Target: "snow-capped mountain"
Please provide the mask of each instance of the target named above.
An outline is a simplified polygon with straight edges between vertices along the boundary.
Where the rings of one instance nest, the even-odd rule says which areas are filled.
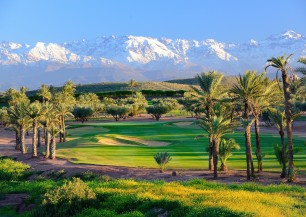
[[[70,79],[78,83],[83,83],[109,81],[126,81],[132,78],[139,80],[163,80],[176,78],[191,77],[202,71],[214,69],[229,74],[238,74],[247,69],[262,71],[267,59],[273,56],[294,53],[292,60],[293,64],[301,56],[306,56],[306,37],[291,30],[280,34],[272,35],[264,40],[252,39],[248,42],[236,44],[232,43],[219,42],[213,39],[207,39],[202,41],[192,40],[144,37],[140,36],[121,36],[99,37],[93,40],[83,40],[61,43],[50,43],[38,42],[34,45],[5,42],[0,43],[0,90],[13,86],[25,85],[31,88],[36,88],[42,83],[58,85]]]

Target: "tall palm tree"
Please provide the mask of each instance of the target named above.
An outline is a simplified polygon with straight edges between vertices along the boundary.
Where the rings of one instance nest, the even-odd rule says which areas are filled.
[[[130,86],[132,90],[132,98],[134,95],[134,89],[136,86],[136,81],[133,79],[131,79],[129,84],[129,88]]]
[[[258,171],[259,173],[263,171],[263,162],[262,162],[264,155],[261,151],[259,123],[259,117],[263,109],[268,108],[269,106],[278,104],[280,99],[281,99],[279,96],[279,92],[277,86],[277,82],[276,80],[270,81],[270,79],[266,77],[265,73],[262,73],[257,76],[261,85],[260,90],[261,92],[255,95],[252,100],[251,105],[252,109],[251,110],[255,120],[254,123],[255,127],[256,149],[256,156],[258,164]]]
[[[19,127],[20,137],[20,150],[22,154],[25,154],[26,152],[25,135],[26,131],[30,125],[30,120],[27,114],[26,113],[26,108],[30,105],[27,103],[22,103],[19,103],[13,106],[10,106],[8,110],[8,114],[12,123],[17,125]]]
[[[37,136],[39,120],[43,117],[44,113],[44,109],[43,111],[42,106],[39,101],[34,101],[36,102],[31,103],[27,109],[26,107],[26,112],[32,123],[33,134],[32,143],[32,157],[37,157],[37,148],[38,134]]]
[[[211,115],[208,119],[208,117],[203,117],[198,123],[201,128],[202,128],[211,136],[212,140],[213,153],[214,173],[214,178],[218,177],[217,169],[219,152],[220,138],[225,134],[233,132],[233,129],[237,127],[237,125],[232,122],[230,117],[230,113],[225,109],[227,108],[222,107],[218,104],[216,105],[215,105],[211,111]]]
[[[71,109],[68,105],[63,102],[59,104],[57,104],[54,106],[59,117],[59,124],[61,129],[60,138],[60,142],[65,142],[66,140],[66,131],[65,118],[68,116],[72,116],[74,115],[70,112],[71,110]]]
[[[42,103],[45,103],[46,101],[50,101],[52,97],[52,95],[48,85],[44,84],[42,84],[38,94],[42,97]]]
[[[49,158],[53,160],[54,159],[56,158],[56,137],[60,132],[61,134],[61,130],[59,126],[60,122],[60,120],[56,118],[55,118],[51,120],[50,120],[49,124],[50,138],[50,154]]]
[[[196,79],[201,89],[202,90],[200,90],[193,88],[196,93],[197,93],[198,97],[201,101],[202,107],[206,108],[205,109],[205,113],[207,120],[211,119],[211,115],[213,107],[217,100],[221,98],[224,94],[221,87],[221,81],[223,77],[223,74],[221,74],[215,71],[208,71],[210,72],[203,73],[196,75]],[[213,160],[213,140],[212,135],[209,135],[209,170],[214,170],[213,165],[214,165]]]
[[[50,156],[50,144],[51,136],[50,131],[51,127],[50,124],[52,121],[53,120],[58,120],[58,116],[52,104],[48,102],[44,104],[42,108],[44,112],[43,112],[44,114],[42,118],[40,120],[41,125],[42,125],[44,130],[45,146],[45,153],[44,157],[47,158],[51,157]]]
[[[294,54],[290,54],[289,56],[285,57],[284,55],[277,57],[271,57],[273,58],[267,60],[268,66],[266,66],[265,70],[269,67],[274,67],[277,71],[277,76],[279,71],[282,73],[282,80],[283,86],[284,100],[285,110],[286,120],[286,124],[288,143],[288,163],[289,161],[288,170],[288,182],[293,182],[296,178],[296,176],[294,166],[293,152],[292,133],[292,110],[291,112],[292,106],[291,101],[290,90],[289,71],[292,70],[289,64],[290,57]]]
[[[253,100],[262,94],[262,89],[261,80],[259,76],[257,75],[256,71],[246,71],[243,76],[241,74],[237,79],[237,81],[230,90],[229,92],[234,95],[234,99],[243,106],[243,124],[245,131],[246,158],[247,168],[247,179],[250,180],[251,176],[255,177],[254,166],[252,156],[251,133],[251,127],[254,121],[255,120],[249,120],[249,115],[252,108],[252,104]]]

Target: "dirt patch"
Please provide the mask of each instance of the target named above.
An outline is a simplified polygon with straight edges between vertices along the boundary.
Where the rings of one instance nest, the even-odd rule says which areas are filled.
[[[192,124],[194,122],[176,122],[178,123],[174,123],[174,125],[179,126],[188,126]]]
[[[146,146],[155,147],[167,146],[171,143],[158,141],[149,140],[145,140],[134,137],[126,136],[115,136],[115,138],[116,138],[129,141],[140,143]]]

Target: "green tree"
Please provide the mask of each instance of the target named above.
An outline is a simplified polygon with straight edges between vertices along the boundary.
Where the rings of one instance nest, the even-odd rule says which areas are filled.
[[[51,133],[50,133],[52,125],[50,124],[55,120],[58,124],[58,115],[52,103],[46,102],[43,106],[42,108],[44,112],[44,116],[40,120],[40,122],[43,127],[44,131],[45,149],[45,153],[44,157],[47,158],[51,157],[50,156],[50,147],[51,137]]]
[[[221,74],[215,71],[208,71],[210,72],[203,73],[196,75],[196,79],[199,85],[201,90],[194,88],[194,90],[198,95],[200,102],[197,107],[201,107],[205,110],[206,118],[209,120],[211,117],[212,110],[214,105],[219,99],[223,97],[224,93],[222,89],[221,83],[223,76],[223,74]],[[214,165],[213,160],[213,144],[212,137],[213,136],[209,135],[209,170],[214,170],[213,165]]]
[[[296,178],[294,166],[293,152],[292,133],[292,105],[290,93],[290,85],[289,74],[289,70],[292,70],[289,64],[290,57],[293,55],[291,53],[289,56],[285,57],[286,56],[272,57],[273,58],[267,60],[268,65],[265,69],[269,68],[267,67],[272,67],[276,69],[278,74],[279,70],[282,74],[282,81],[283,85],[284,101],[285,108],[286,122],[287,133],[288,143],[288,157],[289,161],[288,170],[288,181],[290,182],[295,181]]]
[[[213,155],[213,160],[214,166],[213,164],[214,172],[214,178],[218,177],[217,169],[218,161],[220,140],[222,136],[228,133],[232,133],[234,128],[235,128],[239,125],[231,121],[230,114],[228,110],[227,111],[225,107],[223,107],[218,104],[216,104],[210,112],[211,116],[209,117],[205,116],[198,122],[199,126],[205,130],[209,135],[212,139]],[[202,137],[206,135],[200,135],[202,136],[198,136],[198,137]]]
[[[286,164],[288,161],[288,148],[284,138],[285,133],[284,131],[286,127],[286,120],[285,111],[278,109],[273,108],[269,108],[268,110],[269,118],[274,124],[278,130],[281,140],[281,146],[282,146],[281,150],[281,154],[277,154],[276,156],[280,156],[279,159],[280,164],[281,162],[282,167],[281,178],[285,178],[287,173],[287,169]],[[292,122],[300,116],[300,112],[297,112],[297,111],[293,113],[292,118]],[[275,152],[278,152],[278,147],[274,146]]]
[[[147,113],[152,115],[153,118],[157,121],[159,121],[163,114],[165,114],[169,112],[170,111],[168,106],[164,104],[160,103],[161,104],[157,104],[150,106],[146,107]]]
[[[98,96],[94,93],[88,93],[80,95],[78,102],[78,105],[82,107],[89,107],[91,108],[93,112],[92,116],[98,118],[101,112],[102,113],[104,110],[104,106],[101,102]]]
[[[238,103],[243,106],[243,118],[242,123],[244,127],[245,131],[245,140],[246,152],[247,174],[247,179],[250,180],[252,175],[254,178],[255,174],[253,160],[252,156],[251,133],[251,127],[255,120],[249,120],[250,112],[252,108],[252,104],[256,98],[262,95],[262,86],[260,76],[257,75],[256,71],[246,71],[243,75],[239,75],[239,77],[237,77],[237,81],[229,91],[233,95],[233,99]]]
[[[22,154],[25,154],[27,150],[26,151],[25,136],[26,131],[30,126],[30,120],[26,112],[26,108],[28,108],[29,104],[27,103],[22,102],[12,106],[10,106],[8,110],[8,114],[10,118],[11,123],[15,124],[18,128],[19,126],[20,138],[20,149]]]
[[[42,103],[46,103],[44,102],[49,101],[52,99],[52,96],[49,86],[45,84],[42,84],[40,89],[38,93],[38,95],[42,97]]]
[[[255,120],[254,122],[255,126],[256,151],[256,156],[258,164],[258,171],[259,173],[263,171],[263,162],[264,155],[261,151],[260,136],[259,117],[262,111],[263,110],[271,106],[272,105],[276,105],[280,103],[281,98],[277,86],[277,82],[276,80],[270,81],[270,80],[266,75],[265,73],[262,73],[258,75],[258,82],[262,85],[259,87],[259,92],[251,96],[251,110]]]
[[[228,139],[222,138],[220,142],[219,153],[219,157],[221,162],[220,171],[227,171],[228,169],[226,164],[227,160],[231,155],[232,157],[232,152],[236,150],[240,150],[240,147],[238,143],[233,139]]]
[[[127,106],[121,105],[123,106],[117,105],[110,105],[106,107],[106,113],[110,115],[112,115],[115,120],[115,121],[119,121],[121,119],[125,119],[126,117],[129,113],[131,109],[129,106]]]
[[[77,106],[73,109],[72,113],[77,121],[81,121],[83,123],[86,121],[88,121],[88,118],[92,117],[93,113],[94,113],[91,107],[84,107],[86,106],[82,107]]]
[[[26,113],[30,119],[30,120],[32,123],[33,134],[32,143],[32,157],[37,157],[37,144],[38,138],[37,131],[39,122],[42,118],[44,114],[44,110],[42,109],[42,105],[37,101],[36,101],[32,103],[26,109]]]
[[[131,79],[129,84],[129,88],[130,86],[132,90],[132,98],[134,95],[134,89],[137,85],[136,81],[133,79]]]

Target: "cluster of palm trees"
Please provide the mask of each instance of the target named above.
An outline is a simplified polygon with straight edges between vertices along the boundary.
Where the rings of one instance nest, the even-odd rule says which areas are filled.
[[[249,180],[255,176],[254,162],[253,161],[251,139],[251,127],[255,122],[256,151],[255,151],[258,164],[256,169],[259,173],[263,171],[263,159],[265,155],[261,152],[261,147],[259,125],[259,117],[262,111],[269,111],[271,121],[275,123],[279,130],[281,136],[282,148],[282,161],[283,168],[281,177],[287,176],[289,181],[295,181],[295,175],[293,157],[292,130],[292,123],[295,118],[299,116],[299,112],[293,107],[292,97],[290,94],[294,81],[293,77],[289,75],[290,71],[294,72],[289,65],[289,60],[292,55],[268,59],[266,69],[270,67],[274,68],[282,73],[282,86],[278,84],[278,78],[271,81],[264,72],[259,74],[254,71],[246,71],[244,74],[237,77],[236,82],[229,90],[222,90],[221,86],[221,82],[223,75],[214,71],[200,74],[196,76],[201,89],[199,90],[195,89],[193,93],[186,96],[190,98],[189,103],[196,97],[194,104],[201,116],[199,124],[209,135],[209,169],[214,171],[214,177],[218,177],[217,168],[220,142],[225,134],[232,132],[238,125],[243,126],[245,139],[247,178]],[[302,78],[299,82],[299,87],[303,88],[306,86]],[[284,129],[287,128],[287,144],[284,140]],[[298,71],[306,74],[304,68],[299,68]],[[233,116],[240,116],[240,124]],[[288,171],[285,167],[288,160]],[[299,59],[301,63],[305,63],[303,59]],[[283,90],[283,95],[281,92],[281,86]],[[305,100],[305,95],[301,97]]]
[[[45,144],[45,153],[44,157],[52,159],[56,158],[56,136],[60,134],[60,142],[66,141],[65,122],[65,117],[70,114],[71,108],[75,101],[74,95],[75,89],[74,84],[70,81],[64,85],[62,92],[52,93],[47,85],[42,85],[39,94],[43,102],[35,101],[31,103],[26,94],[27,89],[23,87],[18,91],[12,88],[7,91],[6,95],[8,98],[9,107],[0,110],[0,117],[3,124],[15,131],[16,137],[16,144],[15,149],[20,150],[22,154],[27,153],[27,147],[25,143],[25,136],[28,131],[32,129],[32,157],[38,157],[37,147],[41,145],[41,133],[43,130],[43,136]]]

